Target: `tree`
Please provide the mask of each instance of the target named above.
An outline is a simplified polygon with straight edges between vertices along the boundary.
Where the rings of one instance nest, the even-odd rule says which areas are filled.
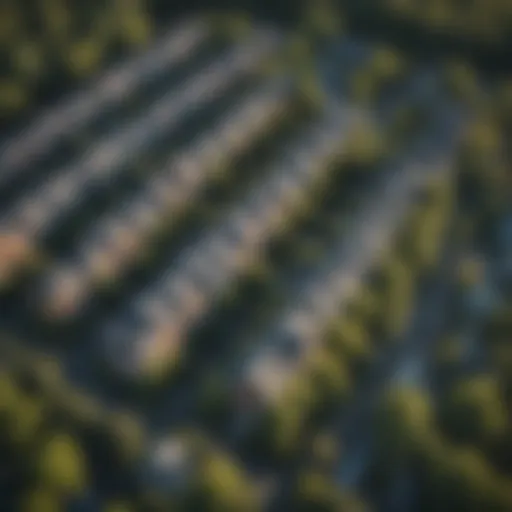
[[[311,70],[312,59],[314,54],[311,42],[308,38],[294,33],[290,38],[285,48],[285,52],[286,60],[292,65],[294,69],[301,70]]]
[[[502,145],[502,134],[497,125],[491,118],[483,116],[469,126],[464,138],[462,150],[464,151],[463,155],[468,158],[464,159],[467,163],[475,158],[480,162],[496,153]]]
[[[454,303],[454,310],[455,322],[460,322],[464,323],[466,317],[474,311],[475,303],[482,291],[482,285],[484,281],[486,271],[485,262],[475,258],[466,258],[458,265],[456,278],[457,292]]]
[[[347,316],[352,320],[370,328],[373,326],[378,315],[381,305],[379,298],[374,289],[362,285],[356,293],[355,297],[351,300],[347,306]]]
[[[505,124],[510,126],[510,123],[512,123],[512,80],[509,79],[501,84],[498,91],[496,95],[497,99],[496,106],[497,113],[500,118]]]
[[[84,39],[74,42],[67,48],[65,48],[66,52],[64,59],[69,72],[74,75],[80,78],[84,78],[90,75],[94,72],[98,70],[101,63],[103,52],[103,46],[96,41],[85,37]]]
[[[6,434],[6,429],[15,410],[19,397],[19,391],[16,387],[15,384],[7,371],[2,370],[0,373],[0,427],[1,437]]]
[[[312,67],[301,65],[303,66],[299,73],[298,89],[300,97],[305,101],[305,103],[315,111],[322,108],[325,103],[325,93],[316,71]]]
[[[340,450],[339,441],[334,433],[326,432],[321,432],[313,437],[311,448],[311,456],[310,456],[312,465],[320,470],[325,470],[330,471],[337,462],[340,456]]]
[[[195,510],[218,512],[229,510],[245,510],[249,512],[257,509],[252,489],[246,477],[234,463],[221,453],[213,450],[203,457],[198,469],[197,479],[192,484],[189,499]]]
[[[362,322],[357,321],[346,317],[342,317],[331,326],[327,336],[327,345],[334,355],[342,360],[346,360],[356,371],[367,364],[370,360],[373,354],[373,348],[371,344],[370,336]]]
[[[510,180],[506,162],[504,137],[498,124],[488,116],[483,116],[471,126],[466,134],[460,157],[460,170],[459,183],[460,193],[466,209],[475,219],[484,233],[489,230],[496,218],[506,209],[510,199]]]
[[[127,503],[122,501],[109,501],[103,508],[103,512],[131,512],[135,509]]]
[[[442,416],[446,427],[453,437],[459,442],[469,442],[481,447],[488,447],[490,442],[504,432],[507,426],[508,417],[499,383],[493,375],[482,375],[464,379],[455,384],[444,403]]]
[[[412,210],[403,235],[399,243],[400,253],[409,264],[413,265],[420,275],[427,274],[433,270],[438,263],[449,225],[454,204],[454,187],[451,179],[447,179],[443,177],[433,179],[426,184],[418,198],[417,204]]]
[[[352,381],[350,373],[345,363],[338,359],[330,357],[329,353],[324,350],[319,350],[313,357],[308,366],[308,374],[305,378],[311,380],[315,396],[318,396],[315,408],[321,410],[326,408],[330,409],[331,405],[335,403],[344,403],[349,397],[352,390]]]
[[[55,394],[52,396],[52,400],[59,417],[65,423],[69,423],[72,427],[82,431],[86,431],[99,425],[103,419],[104,411],[100,403],[91,396],[86,394],[63,386],[59,389],[55,390]]]
[[[0,116],[10,117],[18,113],[28,106],[30,99],[30,93],[26,84],[20,83],[13,79],[4,79],[0,81]],[[0,284],[2,277],[4,276],[0,276]]]
[[[510,502],[510,493],[505,491],[501,480],[493,471],[479,452],[470,448],[454,448],[446,447],[444,451],[438,453],[436,465],[430,465],[430,480],[433,502],[431,506],[438,510],[464,510],[477,512],[481,510],[509,510]]]
[[[374,77],[370,73],[368,69],[360,69],[355,71],[350,78],[349,93],[352,99],[358,102],[365,104],[373,103],[377,97],[378,89],[378,85]]]
[[[316,39],[321,39],[330,38],[341,35],[344,26],[344,22],[339,7],[329,0],[322,0],[315,2],[303,2],[304,7],[302,17],[303,30],[309,35]]]
[[[404,255],[409,263],[421,274],[427,273],[433,269],[438,262],[442,247],[446,226],[446,219],[444,211],[438,210],[439,211],[426,214],[423,212],[417,211],[415,215],[413,213],[410,229],[403,241]]]
[[[67,434],[61,434],[57,433],[47,438],[43,444],[37,458],[37,470],[40,482],[59,493],[65,496],[74,496],[81,495],[86,489],[88,482],[88,477],[87,460],[80,446],[73,437]]]
[[[501,343],[497,344],[491,345],[491,360],[498,376],[502,379],[506,398],[509,403],[512,396],[512,344],[508,343]]]
[[[453,16],[450,4],[443,2],[438,3],[430,2],[426,6],[425,18],[428,20],[428,25],[435,29],[446,29],[450,24],[452,22]]]
[[[469,257],[462,260],[458,269],[458,281],[463,290],[467,290],[482,282],[485,274],[485,266],[481,259],[474,257]]]
[[[450,335],[440,340],[436,348],[435,355],[436,372],[441,381],[441,385],[444,385],[457,377],[463,361],[464,349],[463,339],[459,336],[455,335]]]
[[[42,487],[33,489],[24,494],[21,500],[20,507],[20,512],[64,512],[65,507],[56,494],[49,488]]]
[[[125,413],[114,413],[107,419],[108,431],[107,436],[112,449],[114,457],[122,464],[130,464],[136,461],[143,454],[146,443],[146,438],[144,429],[140,422],[135,419],[131,414]]]
[[[475,71],[466,63],[458,61],[455,61],[448,64],[445,73],[446,84],[449,91],[457,98],[463,101],[472,103],[473,105],[479,98],[480,92]]]
[[[512,305],[504,305],[506,306],[496,308],[486,321],[484,328],[484,337],[487,344],[491,346],[494,345],[498,345],[507,344],[510,340],[510,334],[512,331]]]
[[[273,407],[270,416],[269,427],[270,425],[269,438],[272,452],[280,459],[286,459],[295,455],[300,448],[300,442],[313,412],[318,400],[318,396],[312,381],[306,378],[302,374],[298,374],[291,383],[279,405]]]
[[[400,148],[413,136],[418,133],[418,130],[421,129],[426,121],[427,113],[427,107],[423,104],[411,105],[400,107],[394,112],[391,126],[389,139],[393,148]]]
[[[396,51],[390,48],[383,47],[376,50],[374,54],[370,65],[373,72],[379,81],[386,83],[395,80],[401,76],[405,70],[405,64],[404,62]]]
[[[15,376],[21,388],[28,394],[32,396],[41,397],[51,400],[64,386],[64,378],[60,364],[57,358],[46,356],[38,355],[35,357],[30,357],[30,361],[25,364],[19,365],[15,372]]]
[[[14,69],[15,73],[19,74],[26,79],[30,81],[38,80],[42,74],[44,69],[44,51],[41,45],[29,40],[20,41],[13,49],[11,56],[12,60],[12,65]]]
[[[70,11],[61,2],[47,1],[40,2],[38,6],[40,10],[39,15],[41,19],[43,27],[43,31],[45,38],[49,41],[50,45],[61,43],[66,40],[66,38],[69,34],[72,22]]]
[[[139,6],[130,9],[123,5],[118,11],[118,22],[121,41],[130,47],[139,47],[147,45],[151,39],[153,30],[152,21],[147,12]]]
[[[428,395],[420,389],[409,387],[398,386],[388,389],[379,406],[377,417],[379,444],[384,450],[394,456],[399,457],[423,453],[430,444],[433,437],[436,433],[432,405]]]
[[[395,258],[388,261],[383,269],[382,278],[382,296],[381,324],[384,336],[389,339],[395,340],[404,334],[409,324],[413,310],[415,294],[415,277],[411,267],[399,259]]]
[[[474,129],[475,133],[468,136],[468,141],[461,154],[461,167],[459,179],[460,183],[460,194],[463,200],[467,211],[481,227],[489,227],[499,214],[506,209],[509,199],[509,178],[505,161],[506,157],[502,151],[503,141],[498,137],[496,127],[486,126],[481,126]]]
[[[8,440],[18,449],[22,450],[30,448],[36,440],[44,425],[46,413],[46,407],[44,402],[38,398],[28,397],[20,393],[19,398],[16,403],[13,411],[9,418],[8,431]]]
[[[233,12],[229,14],[224,13],[218,14],[214,14],[210,16],[211,20],[216,31],[223,37],[227,36],[230,41],[238,41],[247,36],[250,32],[252,27],[252,23],[249,16],[246,12],[240,11],[238,12]]]
[[[316,471],[306,470],[300,474],[296,481],[291,504],[290,509],[300,512],[307,512],[318,511],[327,512],[331,511],[336,512],[366,512],[369,510],[366,504],[356,496],[347,491],[340,489],[338,485],[328,477]]]
[[[350,134],[350,138],[347,143],[344,157],[347,163],[367,168],[375,164],[385,155],[386,147],[382,135],[376,127],[366,122],[361,122],[354,125]]]
[[[355,494],[347,491],[341,493],[338,502],[338,509],[336,510],[347,512],[370,512],[371,508],[364,500]]]
[[[316,264],[321,260],[324,255],[325,248],[322,240],[318,237],[309,236],[309,237],[303,239],[299,248],[298,253],[296,256],[299,261],[299,264],[309,266]]]
[[[335,485],[331,482],[321,473],[308,471],[300,475],[297,482],[294,497],[294,504],[293,509],[302,512],[317,510],[321,510],[326,512],[330,511],[334,512],[338,510],[339,492]]]
[[[270,428],[267,432],[269,443],[270,452],[272,457],[279,461],[286,461],[292,459],[301,449],[300,443],[303,436],[307,417],[305,411],[294,407],[282,407],[278,410],[272,411],[272,419],[269,424]]]
[[[211,422],[215,425],[222,425],[229,416],[230,409],[229,398],[229,393],[223,380],[222,376],[215,374],[207,377],[205,385],[201,388],[201,395],[199,400],[199,404],[202,414],[204,414],[208,422]]]

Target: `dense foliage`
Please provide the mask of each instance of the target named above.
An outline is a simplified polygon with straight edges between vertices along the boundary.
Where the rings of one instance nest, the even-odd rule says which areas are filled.
[[[406,510],[512,511],[512,306],[511,173],[512,97],[510,81],[487,76],[451,53],[450,38],[476,45],[505,45],[510,38],[511,12],[507,2],[472,2],[470,7],[447,1],[338,2],[305,2],[292,35],[259,28],[245,15],[207,15],[198,24],[173,26],[165,53],[149,45],[160,24],[145,1],[75,3],[44,0],[29,15],[24,2],[4,2],[0,9],[1,64],[0,115],[12,123],[57,82],[69,90],[85,84],[84,96],[20,134],[0,155],[0,510],[39,511],[257,511],[277,508],[302,511],[367,511],[406,502]],[[382,26],[439,35],[444,58],[427,61],[387,39],[369,43],[351,30],[373,15]],[[105,76],[103,69],[127,58],[134,48],[141,50],[139,64]],[[318,63],[326,61],[336,79],[326,78]],[[429,69],[433,87],[416,88],[426,77]],[[333,59],[331,50],[341,45],[346,51]]]

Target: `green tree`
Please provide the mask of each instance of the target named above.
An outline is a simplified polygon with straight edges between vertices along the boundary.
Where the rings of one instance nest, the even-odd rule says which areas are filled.
[[[73,428],[82,429],[88,429],[96,427],[101,423],[104,413],[102,406],[92,397],[79,391],[69,388],[63,387],[56,391],[52,397],[55,408],[62,419],[65,423],[69,423]]]
[[[310,456],[312,465],[316,468],[329,471],[333,469],[333,467],[337,462],[340,456],[340,443],[335,434],[328,432],[321,432],[313,437],[311,447],[311,454]]]
[[[448,63],[446,68],[445,75],[446,84],[449,91],[457,98],[464,101],[473,104],[479,99],[480,92],[475,70],[466,63],[458,61]]]
[[[512,423],[509,422],[506,429],[499,438],[496,438],[491,453],[490,457],[495,467],[501,474],[512,475]]]
[[[407,260],[420,273],[427,273],[433,269],[438,262],[441,252],[446,226],[446,217],[443,211],[439,210],[426,214],[419,212],[412,216],[411,227],[403,241],[404,254]]]
[[[300,449],[300,444],[304,431],[307,416],[305,411],[295,407],[282,407],[277,411],[273,411],[272,431],[270,434],[270,448],[272,452],[278,460],[286,460],[295,456]]]
[[[119,34],[121,41],[129,47],[135,47],[135,48],[147,45],[152,38],[153,32],[152,20],[146,12],[138,6],[128,10],[124,4],[118,11],[119,16],[118,18]]]
[[[290,38],[285,47],[284,54],[287,61],[292,65],[294,69],[301,70],[311,70],[311,65],[314,53],[313,52],[313,48],[309,39],[300,34],[293,34]]]
[[[139,421],[129,413],[115,413],[110,415],[107,421],[108,439],[113,451],[113,454],[118,461],[123,464],[130,464],[138,460],[140,456],[144,453],[144,448],[146,444],[146,436],[144,428]]]
[[[483,281],[485,274],[485,267],[483,262],[479,258],[469,257],[462,260],[458,269],[458,281],[463,290],[466,291],[481,283]]]
[[[374,102],[377,96],[379,88],[378,89],[378,84],[374,76],[368,70],[363,68],[354,72],[350,78],[349,93],[352,99],[357,102],[365,104],[370,104]]]
[[[325,104],[325,94],[317,73],[311,66],[307,66],[303,64],[298,73],[299,80],[298,81],[298,91],[300,96],[309,107],[315,111],[322,108]]]
[[[11,377],[6,371],[0,371],[0,430],[2,438],[7,432],[7,428],[16,409],[17,403],[19,399],[19,391],[16,386]]]
[[[493,366],[496,370],[497,374],[501,378],[503,383],[505,395],[509,401],[512,396],[512,344],[508,343],[498,343],[491,346],[490,354]]]
[[[427,112],[427,107],[422,104],[417,105],[399,107],[394,113],[391,126],[389,139],[392,147],[397,149],[403,146],[413,136],[418,133],[419,129],[422,129],[426,120]]]
[[[66,40],[66,38],[69,34],[72,22],[70,12],[66,7],[63,2],[48,0],[39,1],[39,14],[43,27],[43,33],[46,40],[52,45]]]
[[[311,379],[315,395],[328,403],[335,402],[345,402],[350,396],[352,389],[352,380],[349,370],[346,366],[340,359],[332,358],[328,352],[324,350],[319,350],[313,357],[309,363],[308,368],[309,377],[305,377]]]
[[[504,305],[504,306],[496,308],[488,318],[485,323],[484,330],[484,337],[486,342],[489,346],[496,345],[506,345],[510,340],[510,334],[512,331],[512,305]]]
[[[372,71],[378,79],[383,82],[388,82],[393,81],[402,76],[405,70],[405,63],[396,50],[389,48],[378,48],[375,52],[372,58],[371,64],[370,64]]]
[[[443,409],[444,422],[448,430],[458,441],[474,443],[481,447],[485,447],[504,432],[507,426],[508,418],[501,389],[497,379],[491,375],[482,375],[464,379],[456,383],[446,399]]]
[[[362,498],[351,492],[345,491],[340,493],[338,504],[338,509],[336,509],[340,511],[353,512],[371,512],[371,507]]]
[[[455,377],[456,377],[461,367],[465,350],[463,340],[460,336],[454,335],[450,335],[440,340],[434,354],[437,374],[443,384],[450,381]]]
[[[261,446],[264,451],[268,453],[270,458],[275,459],[277,463],[288,460],[296,455],[301,448],[301,441],[306,428],[309,424],[312,412],[314,412],[318,398],[311,379],[304,378],[304,373],[298,373],[289,384],[280,400],[268,406],[259,425],[257,437],[258,441],[255,445]]]
[[[347,306],[347,316],[353,321],[369,327],[373,326],[380,311],[381,305],[379,298],[374,289],[367,285],[365,286],[361,286],[356,293],[355,297],[351,300]]]
[[[59,361],[52,357],[35,355],[35,358],[31,355],[26,357],[26,361],[16,367],[14,374],[17,381],[22,389],[28,394],[35,397],[41,397],[51,401],[60,390],[65,387],[65,384]]]
[[[395,340],[404,334],[409,324],[414,309],[415,289],[415,277],[412,268],[398,258],[393,258],[387,262],[383,269],[382,276],[382,292],[381,301],[382,305],[381,314],[381,324],[384,336],[388,339]]]
[[[134,508],[127,503],[122,501],[108,501],[103,508],[103,512],[133,512]]]
[[[420,275],[429,273],[435,268],[439,260],[449,227],[454,205],[454,188],[452,180],[443,178],[430,180],[418,197],[418,202],[412,210],[399,243],[400,254],[404,257],[406,261],[415,267]]]
[[[505,487],[502,479],[494,473],[492,469],[480,453],[472,448],[461,448],[445,447],[445,450],[437,454],[436,464],[431,466],[430,482],[433,501],[431,506],[443,511],[462,510],[468,511],[495,510],[504,511],[510,509],[510,491]]]
[[[215,374],[207,377],[204,385],[201,390],[201,395],[199,401],[199,407],[206,420],[216,425],[222,425],[227,418],[228,418],[230,406],[229,401],[229,392],[226,388],[224,380],[221,375]]]
[[[331,326],[327,334],[327,345],[334,355],[341,360],[346,360],[350,366],[354,368],[356,371],[369,362],[373,354],[373,349],[371,342],[370,335],[363,324],[360,322],[346,317],[342,317]]]
[[[346,490],[341,490],[337,484],[328,477],[323,474],[316,471],[306,470],[300,474],[296,481],[290,509],[302,512],[320,511],[325,512],[331,511],[336,512],[344,511],[349,512],[366,512],[369,510],[367,505],[356,496]]]
[[[429,396],[424,391],[412,387],[394,386],[387,391],[379,406],[377,417],[379,444],[385,452],[394,457],[399,457],[423,453],[431,444],[436,434],[433,409]]]
[[[51,489],[43,487],[44,488],[36,488],[29,491],[23,495],[20,505],[20,512],[64,512],[65,507],[59,498]]]
[[[476,159],[480,161],[485,158],[495,154],[499,150],[502,145],[502,134],[498,127],[489,116],[482,116],[470,126],[465,135],[462,150],[464,151],[463,155],[469,160]]]
[[[47,411],[45,404],[41,399],[30,397],[20,394],[13,411],[9,418],[8,431],[8,439],[16,448],[22,450],[29,449],[36,441],[44,426]]]
[[[43,73],[44,69],[44,47],[35,41],[28,40],[18,41],[14,48],[11,55],[13,71],[29,81],[35,81],[39,79]]]
[[[344,157],[347,163],[353,164],[367,168],[375,164],[385,155],[386,147],[383,137],[379,130],[374,126],[366,122],[362,122],[354,125],[351,131],[350,138],[347,142]]]
[[[237,11],[239,12],[232,12],[229,14],[223,13],[210,15],[214,28],[221,37],[226,37],[231,41],[238,41],[246,37],[251,32],[252,26],[252,22],[250,17],[247,12]]]
[[[495,107],[497,114],[499,118],[506,126],[512,124],[512,80],[507,80],[500,84],[499,89],[497,92],[496,97],[497,99]]]
[[[253,490],[248,480],[239,467],[230,460],[224,454],[214,451],[205,455],[198,469],[197,479],[193,482],[190,494],[190,500],[198,510],[217,512],[229,510],[245,510],[249,511],[258,510]]]
[[[302,28],[303,32],[316,39],[322,40],[340,35],[344,27],[344,21],[339,8],[335,3],[329,0],[321,0],[314,2],[303,2],[304,7],[301,18]]]
[[[81,495],[86,489],[88,482],[88,475],[87,460],[80,446],[74,438],[67,434],[54,434],[44,442],[38,455],[37,462],[37,469],[40,482],[59,493],[65,496],[72,496]]]
[[[31,96],[29,89],[24,82],[20,82],[12,78],[5,78],[0,81],[0,116],[12,116],[19,113],[28,106]]]
[[[325,248],[323,242],[319,237],[315,237],[311,236],[302,240],[297,253],[296,256],[300,264],[310,266],[314,264],[318,264],[324,255]]]
[[[341,510],[338,508],[339,500],[339,492],[334,483],[329,481],[322,473],[308,471],[300,475],[296,484],[293,510],[304,512],[313,510],[334,511]]]
[[[101,44],[94,40],[85,37],[84,39],[75,41],[71,44],[63,49],[65,53],[63,57],[67,69],[70,74],[80,78],[85,78],[98,70],[100,66],[103,53],[103,48]]]

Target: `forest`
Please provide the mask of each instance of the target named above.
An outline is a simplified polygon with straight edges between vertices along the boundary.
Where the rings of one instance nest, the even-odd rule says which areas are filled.
[[[159,0],[3,0],[0,9],[0,510],[8,512],[229,512],[512,511],[512,3],[505,0],[369,0],[355,1],[182,3]]]

